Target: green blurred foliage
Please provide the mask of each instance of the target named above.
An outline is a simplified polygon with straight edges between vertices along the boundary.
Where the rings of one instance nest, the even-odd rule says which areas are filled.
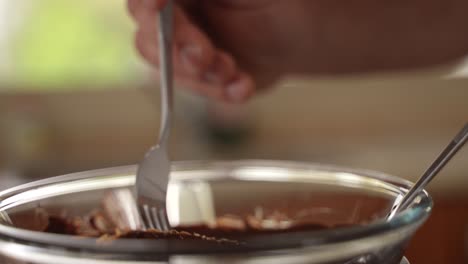
[[[135,81],[141,73],[141,62],[133,48],[133,25],[125,10],[125,1],[105,0],[92,1],[88,0],[73,1],[69,0],[40,0],[32,2],[33,6],[28,11],[20,31],[15,35],[13,55],[14,73],[13,79],[15,86],[20,87],[43,89],[71,89],[84,86],[89,88],[104,87],[110,87],[127,82]]]

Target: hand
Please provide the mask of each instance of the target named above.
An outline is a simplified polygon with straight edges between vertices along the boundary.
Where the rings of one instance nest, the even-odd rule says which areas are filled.
[[[201,21],[193,17],[196,13],[188,1],[178,1],[174,9],[174,54],[173,58],[176,83],[189,88],[205,96],[225,101],[236,102],[243,102],[254,93],[255,86],[251,75],[241,68],[232,55],[217,46],[198,25]],[[167,0],[128,0],[128,7],[130,12],[135,19],[138,25],[135,42],[138,50],[145,59],[157,68],[159,67],[159,61],[157,31],[157,13],[165,4]]]
[[[175,8],[174,57],[175,76],[178,83],[205,96],[228,102],[243,102],[255,93],[271,84],[286,74],[347,74],[373,71],[417,68],[449,62],[468,54],[468,34],[465,27],[468,23],[468,0],[413,0],[403,1],[365,0],[350,1],[326,0],[177,0]],[[136,47],[145,59],[158,68],[157,13],[168,0],[128,0],[128,6],[139,27],[136,36]]]

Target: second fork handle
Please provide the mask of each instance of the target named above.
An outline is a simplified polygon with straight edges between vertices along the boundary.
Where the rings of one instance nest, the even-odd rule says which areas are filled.
[[[468,122],[459,133],[455,137],[451,142],[443,151],[436,160],[420,179],[416,183],[409,191],[402,200],[400,205],[397,211],[402,211],[408,208],[408,207],[419,193],[434,177],[447,163],[464,145],[468,140]]]

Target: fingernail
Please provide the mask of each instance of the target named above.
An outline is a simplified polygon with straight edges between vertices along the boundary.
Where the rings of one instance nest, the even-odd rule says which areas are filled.
[[[204,73],[203,77],[204,81],[205,81],[212,84],[219,84],[223,83],[223,80],[216,71],[211,71],[211,70],[205,73]]]
[[[199,70],[197,66],[199,61],[200,61],[202,53],[200,48],[197,46],[190,45],[192,46],[187,46],[182,49],[181,52],[181,57],[183,64],[190,73],[194,74],[198,73]]]
[[[215,58],[212,64],[209,68],[208,71],[204,73],[203,77],[204,81],[205,81],[212,84],[222,84],[224,83],[224,79],[222,77],[222,73],[223,75],[222,69],[219,67],[222,67],[222,65],[219,59],[220,58]]]
[[[195,45],[188,45],[184,47],[183,46],[181,53],[182,51],[183,56],[185,56],[191,60],[196,61],[200,61],[202,56],[202,51],[200,47]]]
[[[248,88],[246,82],[241,79],[239,79],[227,86],[226,91],[227,96],[231,101],[236,102],[240,102],[244,101],[248,94]]]

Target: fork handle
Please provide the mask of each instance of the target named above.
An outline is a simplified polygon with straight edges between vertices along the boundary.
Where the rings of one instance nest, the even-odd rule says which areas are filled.
[[[406,209],[413,202],[416,197],[423,189],[438,173],[465,144],[468,140],[468,124],[467,122],[461,130],[454,138],[450,143],[437,158],[434,162],[424,174],[409,191],[402,200],[400,205],[397,211],[402,211]]]
[[[173,21],[173,1],[169,0],[166,5],[161,11],[158,18],[159,22],[159,36],[160,58],[161,99],[161,121],[159,135],[159,145],[166,145],[169,137],[171,124],[171,117],[173,109],[173,77],[172,54]]]

